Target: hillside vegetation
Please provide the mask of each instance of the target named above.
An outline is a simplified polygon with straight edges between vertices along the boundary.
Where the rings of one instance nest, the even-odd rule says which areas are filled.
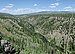
[[[21,54],[75,54],[75,15],[74,13],[72,17],[72,14],[36,14],[34,15],[19,15],[21,16],[16,15],[12,16],[14,15],[0,15],[0,37],[2,37],[2,39],[7,40],[9,40],[11,43],[13,48],[14,47],[16,49],[16,53],[14,54],[18,54],[18,52],[19,50]]]

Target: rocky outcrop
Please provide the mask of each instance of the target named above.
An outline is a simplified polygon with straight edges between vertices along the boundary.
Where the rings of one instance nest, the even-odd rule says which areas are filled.
[[[5,40],[0,40],[0,43],[2,48],[2,52],[5,54],[15,54],[16,51],[15,48],[11,47],[11,45],[9,41]]]

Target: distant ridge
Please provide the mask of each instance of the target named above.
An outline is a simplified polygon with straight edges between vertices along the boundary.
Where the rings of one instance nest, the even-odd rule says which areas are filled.
[[[0,15],[12,16],[11,15],[13,14],[5,13],[0,13]]]
[[[69,11],[40,11],[42,12],[37,12],[25,14],[21,14],[17,15],[16,13],[16,16],[28,15],[32,15],[43,14],[68,14],[75,13],[75,12]],[[0,13],[0,15],[5,15],[10,16],[14,14],[4,13]]]
[[[33,14],[64,14],[75,13],[75,12],[67,11],[40,11],[42,12],[30,13]]]

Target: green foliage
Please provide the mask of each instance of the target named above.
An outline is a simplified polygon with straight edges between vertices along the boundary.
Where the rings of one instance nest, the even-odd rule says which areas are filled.
[[[35,15],[19,16],[8,16],[0,15],[0,40],[2,39],[9,40],[11,42],[12,46],[13,47],[15,48],[17,52],[15,53],[18,54],[20,52],[22,54],[67,54],[67,53],[71,54],[75,54],[74,52],[75,50],[75,44],[74,46],[75,42],[74,44],[75,36],[74,29],[73,27],[75,26],[74,22],[75,24],[75,13],[74,16],[71,20],[71,14],[41,14],[39,15]],[[0,47],[0,53],[1,51],[1,45]],[[70,34],[72,33],[73,35]]]

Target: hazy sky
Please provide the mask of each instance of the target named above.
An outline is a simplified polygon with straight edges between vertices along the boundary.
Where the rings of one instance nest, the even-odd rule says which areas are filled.
[[[59,10],[64,11],[75,11],[75,0],[0,0],[0,12],[14,14],[23,14],[36,12],[45,11],[61,11]]]

